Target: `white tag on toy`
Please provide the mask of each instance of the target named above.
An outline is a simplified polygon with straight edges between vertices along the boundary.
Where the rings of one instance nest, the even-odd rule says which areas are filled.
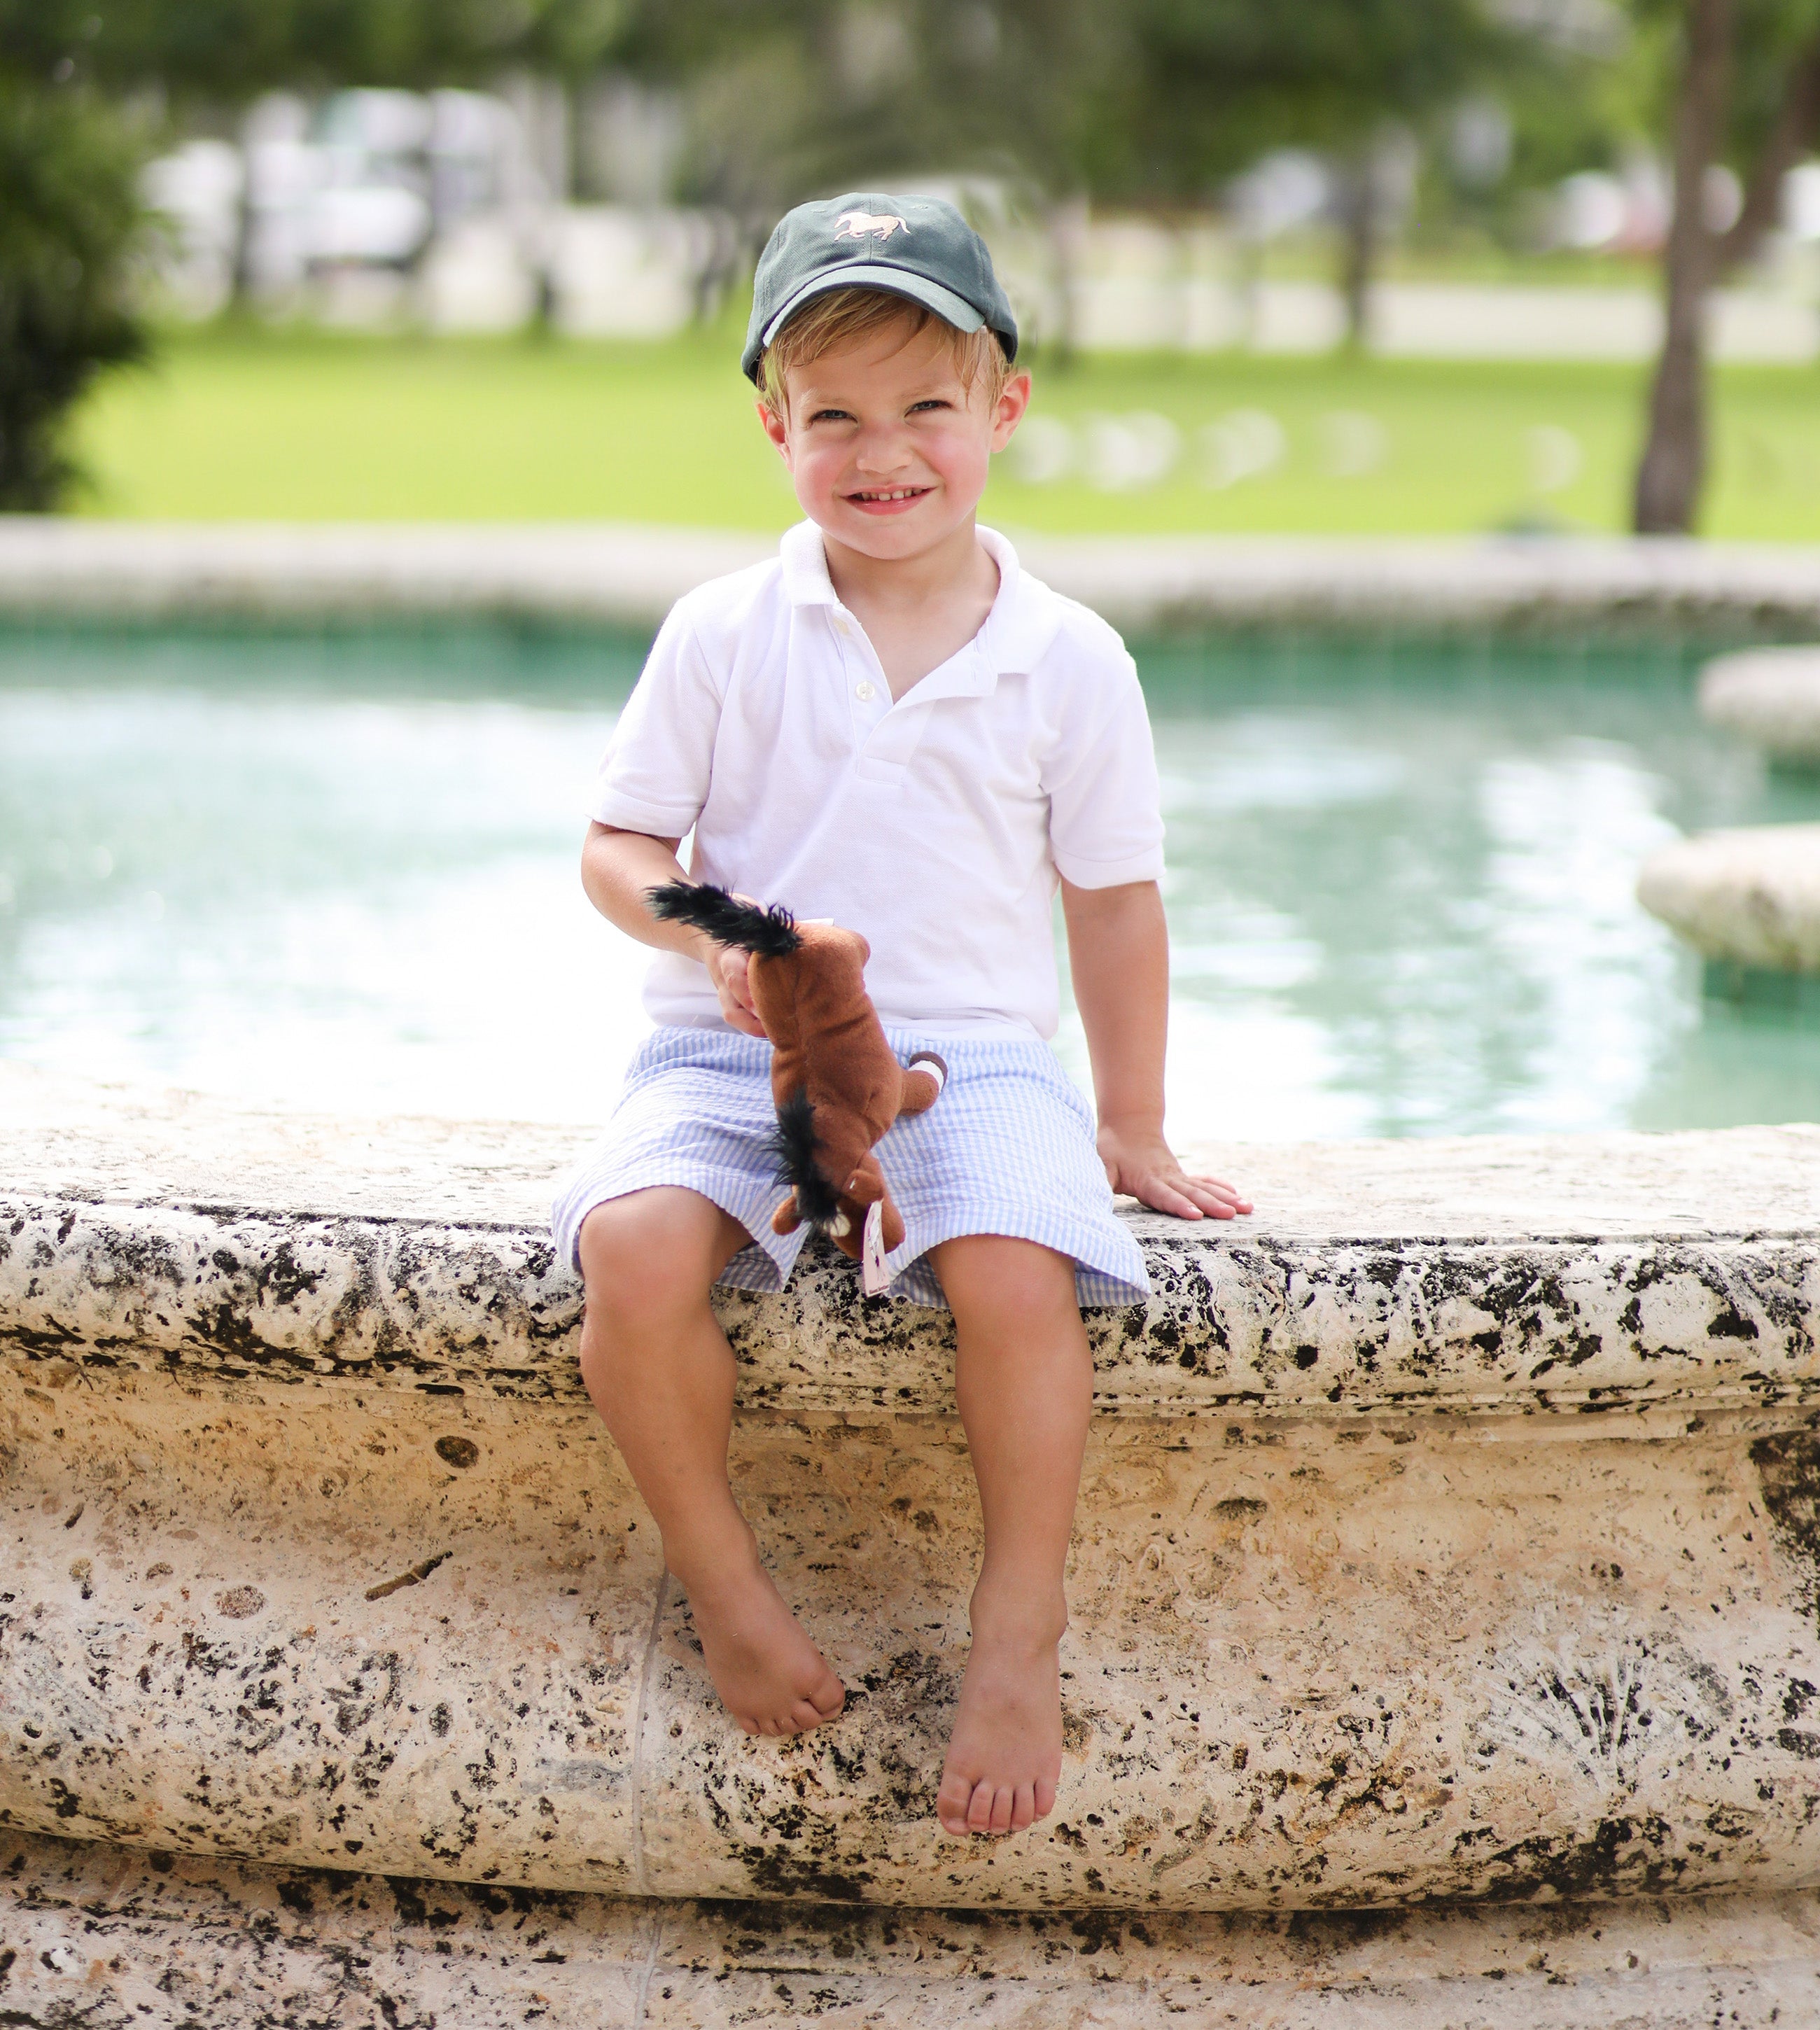
[[[883,1207],[882,1200],[873,1203],[867,1209],[864,1223],[862,1250],[862,1282],[864,1294],[870,1298],[884,1293],[891,1279],[886,1266],[886,1254],[882,1238]]]

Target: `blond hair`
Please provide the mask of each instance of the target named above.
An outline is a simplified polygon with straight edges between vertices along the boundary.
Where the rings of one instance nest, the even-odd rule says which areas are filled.
[[[987,327],[964,333],[922,304],[883,289],[856,286],[830,290],[819,295],[790,318],[763,352],[760,364],[761,397],[766,407],[782,422],[787,415],[786,377],[789,371],[841,347],[857,344],[895,328],[903,328],[904,343],[916,337],[934,322],[948,335],[955,366],[970,396],[982,375],[986,380],[988,407],[996,404],[1011,369],[1000,341]]]

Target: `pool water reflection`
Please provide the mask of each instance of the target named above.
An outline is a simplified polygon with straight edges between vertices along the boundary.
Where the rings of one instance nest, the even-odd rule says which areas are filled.
[[[633,642],[479,630],[318,636],[19,630],[0,636],[0,1054],[101,1077],[173,1083],[302,1108],[599,1119],[645,1023],[637,999],[643,954],[592,916],[574,878],[581,791],[639,660]],[[1174,964],[1170,1127],[1183,1140],[1710,1125],[1820,1117],[1820,1024],[1701,1000],[1698,963],[1635,904],[1636,865],[1662,840],[1703,825],[1820,818],[1820,782],[1776,775],[1693,715],[1692,662],[1672,651],[1593,653],[1299,646],[1280,641],[1142,652],[1164,783]],[[1083,1080],[1086,1054],[1071,1007],[1057,1047]]]

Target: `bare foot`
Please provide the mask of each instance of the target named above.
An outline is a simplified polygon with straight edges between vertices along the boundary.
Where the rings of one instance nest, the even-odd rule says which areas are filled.
[[[686,1586],[694,1623],[715,1688],[738,1726],[748,1734],[787,1735],[803,1732],[837,1716],[845,1703],[844,1687],[783,1601],[754,1553],[749,1563],[719,1566],[712,1577]]]
[[[937,1802],[937,1815],[944,1830],[952,1835],[1000,1835],[1025,1830],[1053,1811],[1060,1769],[1062,1742],[1057,1639],[1046,1631],[976,1627]]]

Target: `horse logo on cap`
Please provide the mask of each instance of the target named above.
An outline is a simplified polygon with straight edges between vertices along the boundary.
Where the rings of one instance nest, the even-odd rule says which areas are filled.
[[[895,231],[910,231],[907,220],[896,214],[874,214],[856,209],[841,214],[837,222],[838,229],[834,236],[837,240],[847,238],[859,240],[868,236],[875,236],[881,243],[887,242]]]

